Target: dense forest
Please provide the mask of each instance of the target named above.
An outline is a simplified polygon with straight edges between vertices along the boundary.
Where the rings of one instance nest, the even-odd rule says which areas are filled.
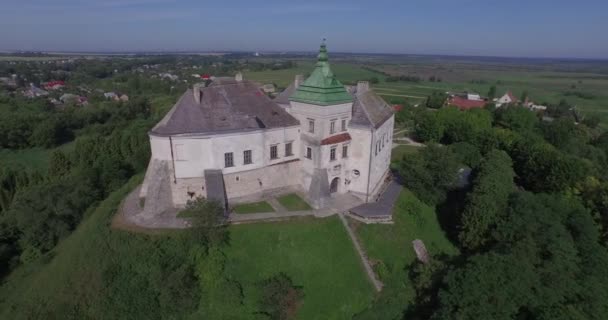
[[[508,106],[496,110],[480,109],[463,112],[453,108],[444,108],[434,111],[412,108],[402,111],[398,117],[401,121],[413,123],[415,136],[429,145],[419,153],[405,157],[394,166],[403,178],[405,185],[425,203],[435,206],[444,231],[462,253],[455,256],[434,256],[428,265],[418,262],[403,271],[403,277],[411,280],[416,290],[416,302],[408,307],[399,301],[400,283],[390,283],[371,308],[359,315],[356,319],[377,319],[378,314],[387,319],[603,319],[608,311],[608,273],[604,267],[608,262],[608,178],[606,168],[608,156],[608,135],[591,126],[575,122],[575,117],[569,112],[550,111],[556,118],[544,121],[535,113],[519,106]],[[459,168],[471,169],[468,184],[459,187]]]

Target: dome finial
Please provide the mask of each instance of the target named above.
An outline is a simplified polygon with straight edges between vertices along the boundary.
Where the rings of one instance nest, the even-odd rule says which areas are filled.
[[[323,38],[320,48],[318,56],[318,60],[319,62],[323,62],[328,61],[328,56],[326,46],[326,38]]]

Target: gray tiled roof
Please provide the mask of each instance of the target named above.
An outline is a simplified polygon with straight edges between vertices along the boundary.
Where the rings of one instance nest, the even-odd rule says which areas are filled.
[[[295,91],[296,90],[294,81],[288,87],[275,97],[274,101],[279,104],[290,104],[289,98]]]
[[[192,89],[188,89],[164,118],[151,130],[151,134],[162,135],[169,135],[203,133],[217,133],[229,131],[241,131],[265,128],[276,128],[300,125],[298,121],[260,91],[257,84],[249,81],[238,81],[220,78],[205,88],[200,89],[202,93],[200,103],[196,102]]]
[[[356,90],[353,94],[354,99],[351,124],[366,126],[372,126],[377,128],[393,115],[393,108],[389,105],[381,98],[371,90],[367,90],[359,94]]]

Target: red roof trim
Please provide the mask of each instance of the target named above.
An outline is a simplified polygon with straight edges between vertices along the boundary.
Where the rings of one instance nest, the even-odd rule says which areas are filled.
[[[321,145],[327,145],[334,144],[351,140],[351,135],[350,137],[349,133],[344,133],[326,138],[321,141]]]

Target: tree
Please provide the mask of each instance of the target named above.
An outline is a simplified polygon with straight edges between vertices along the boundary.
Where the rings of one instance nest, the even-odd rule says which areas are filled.
[[[489,90],[487,94],[488,98],[490,101],[495,98],[496,94],[496,86],[494,85],[492,85]]]
[[[509,196],[514,189],[513,179],[515,174],[512,168],[512,163],[510,157],[503,151],[494,150],[488,154],[477,172],[473,185],[473,189],[467,198],[461,222],[462,229],[459,235],[459,239],[464,247],[470,250],[475,250],[486,244],[489,240],[489,234],[498,224],[507,207]]]
[[[185,209],[179,213],[179,216],[188,218],[192,226],[190,229],[193,236],[202,244],[209,246],[213,246],[226,243],[228,239],[228,233],[225,225],[226,219],[224,209],[221,204],[215,201],[210,201],[198,196],[195,200],[189,200],[186,205]]]
[[[431,319],[512,319],[516,318],[535,319],[602,319],[608,307],[608,273],[601,265],[608,262],[608,250],[597,242],[599,236],[589,212],[578,202],[561,196],[536,194],[520,192],[511,196],[505,218],[491,235],[496,240],[486,251],[469,257],[465,263],[454,266],[443,279],[443,284],[438,295],[438,304]]]
[[[273,320],[286,320],[295,318],[296,313],[301,303],[303,296],[303,291],[301,287],[295,286],[290,278],[284,273],[280,273],[262,281],[258,285],[261,292],[258,304],[261,313],[266,315]]]
[[[522,93],[522,94],[520,98],[520,102],[523,103],[526,101],[529,95],[527,90],[524,90]]]
[[[428,204],[436,204],[442,202],[445,198],[447,191],[455,187],[458,176],[459,161],[458,157],[451,149],[431,144],[418,153],[404,159],[398,164],[398,169],[399,173],[403,178],[406,186],[415,193],[419,199]]]
[[[425,104],[427,108],[438,109],[444,106],[447,96],[444,92],[437,91],[434,91],[431,95],[428,96]]]
[[[517,132],[528,131],[533,129],[538,122],[538,119],[535,113],[529,109],[516,106],[507,106],[496,110],[496,123],[502,127],[510,129]]]
[[[415,134],[418,139],[423,142],[439,142],[443,136],[444,131],[444,127],[440,120],[435,113],[427,112],[422,112],[416,117],[415,126]]]
[[[50,156],[48,174],[53,177],[60,177],[66,175],[70,172],[71,166],[70,160],[68,158],[65,153],[60,150],[54,150]]]

